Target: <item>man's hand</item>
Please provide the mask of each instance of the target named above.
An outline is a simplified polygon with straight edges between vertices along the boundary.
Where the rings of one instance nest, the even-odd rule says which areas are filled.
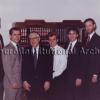
[[[98,79],[98,75],[94,74],[92,77],[92,81],[91,79],[92,83],[97,83]]]
[[[17,89],[20,88],[17,83],[13,83],[12,86],[13,89]]]
[[[47,91],[49,90],[50,86],[50,82],[49,81],[45,81],[44,86],[44,90]]]
[[[76,87],[78,87],[82,85],[82,79],[77,78],[75,83]]]
[[[26,81],[24,81],[23,84],[24,89],[28,91],[30,91],[30,89],[31,85]]]

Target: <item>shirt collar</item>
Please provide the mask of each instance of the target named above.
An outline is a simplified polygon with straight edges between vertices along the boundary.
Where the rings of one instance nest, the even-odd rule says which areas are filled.
[[[90,35],[89,33],[90,40],[92,37],[95,33],[94,31],[93,31]]]
[[[58,46],[58,44],[57,44],[53,47],[49,47],[52,49],[56,49]]]
[[[77,42],[77,38],[75,41],[71,42],[70,41],[70,45],[72,43],[73,47],[76,43]]]
[[[16,45],[18,44],[14,43],[16,42],[10,41],[17,50],[17,46]]]
[[[54,49],[56,49],[58,46],[59,45],[55,45]]]
[[[36,49],[37,52],[39,48],[39,44],[36,48]],[[31,48],[35,49],[34,47]]]

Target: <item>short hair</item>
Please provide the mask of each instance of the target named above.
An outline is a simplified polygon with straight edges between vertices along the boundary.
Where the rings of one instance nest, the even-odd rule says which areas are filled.
[[[96,23],[94,19],[90,18],[89,18],[85,20],[84,23],[84,24],[89,21],[90,21],[94,24],[93,25],[95,24],[96,28],[95,26],[95,31],[97,28]]]
[[[49,38],[49,37],[56,36],[57,40],[58,38],[58,36],[56,32],[49,32],[48,35],[48,40]]]
[[[29,34],[29,38],[35,37],[39,37],[40,39],[40,34],[37,32],[33,31]]]
[[[69,29],[68,27],[67,33],[68,35],[70,31],[75,31],[77,35],[78,34],[79,36],[79,32],[78,28],[74,27],[70,27]]]
[[[89,21],[90,21],[94,24],[96,24],[95,20],[91,18],[89,18],[85,20],[84,23],[84,24]]]
[[[12,27],[9,31],[9,35],[12,35],[13,33],[13,31],[19,31],[21,34],[21,29],[18,27]]]

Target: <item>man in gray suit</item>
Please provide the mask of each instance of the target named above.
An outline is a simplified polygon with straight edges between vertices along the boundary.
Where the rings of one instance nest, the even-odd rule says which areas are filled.
[[[9,32],[10,39],[10,43],[6,46],[4,48],[2,52],[2,57],[4,72],[5,76],[4,74],[4,86],[5,96],[5,100],[21,100],[21,90],[22,86],[21,73],[21,66],[22,58],[20,54],[19,53],[18,44],[20,40],[20,38],[21,32],[19,28],[11,28]]]

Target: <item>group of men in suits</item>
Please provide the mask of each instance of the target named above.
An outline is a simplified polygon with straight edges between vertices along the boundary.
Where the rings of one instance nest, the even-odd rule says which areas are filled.
[[[27,99],[30,100],[99,100],[100,98],[100,83],[99,79],[100,73],[100,42],[100,38],[96,33],[96,24],[94,20],[90,18],[84,21],[85,30],[87,34],[87,36],[84,44],[83,44],[78,41],[79,33],[78,29],[74,27],[69,28],[67,33],[68,41],[63,48],[58,45],[58,37],[56,33],[57,32],[50,32],[48,35],[48,40],[49,46],[45,46],[40,44],[40,36],[37,32],[33,32],[29,34],[29,39],[30,43],[29,47],[27,47],[23,49],[19,46],[20,36],[21,38],[21,32],[19,28],[11,28],[9,32],[10,39],[10,43],[6,46],[4,48],[2,51],[2,58],[4,73],[4,86],[5,96],[4,100],[21,100],[22,92],[22,88],[24,88],[27,93]],[[22,50],[24,50],[24,52],[22,55]]]

